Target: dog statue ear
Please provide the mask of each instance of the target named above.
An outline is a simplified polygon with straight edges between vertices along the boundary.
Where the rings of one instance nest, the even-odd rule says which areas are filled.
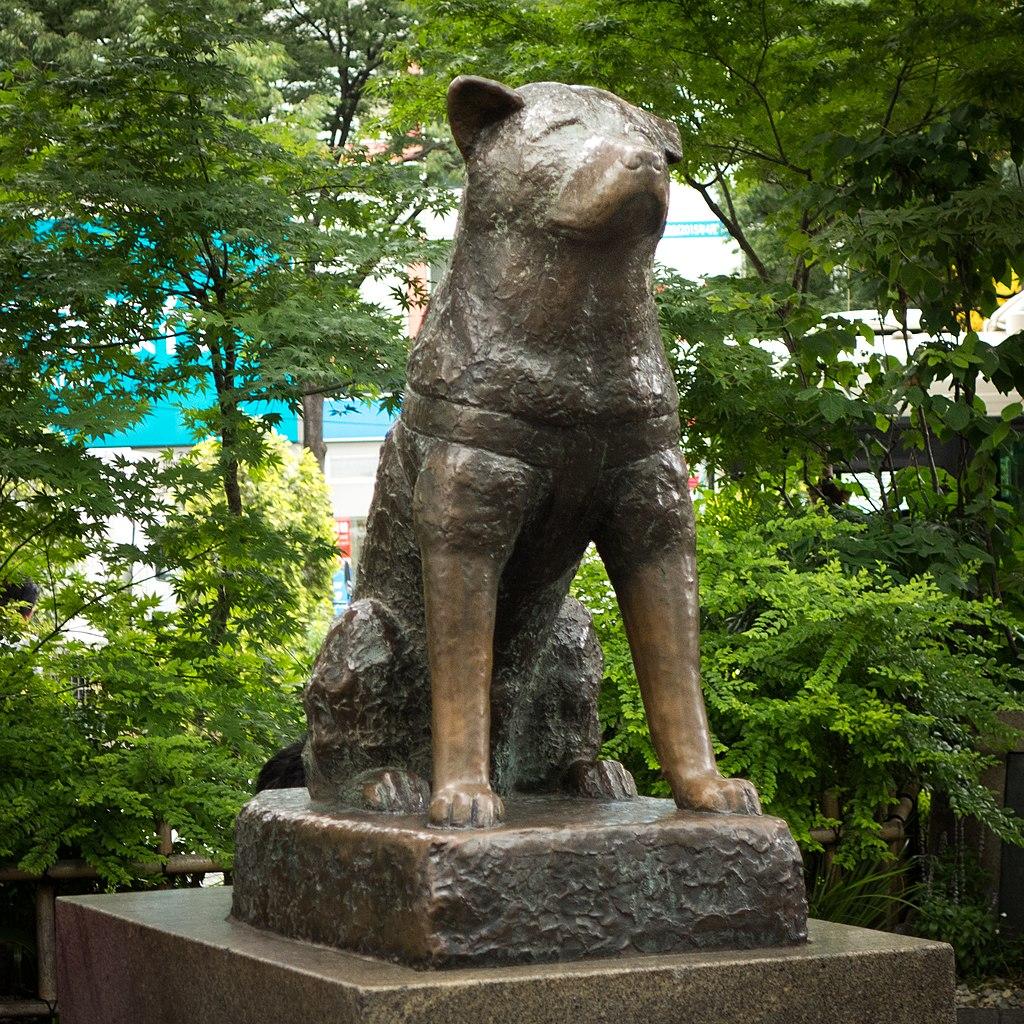
[[[481,131],[516,112],[524,106],[524,99],[512,89],[496,81],[474,76],[459,76],[451,82],[447,95],[448,119],[456,143],[463,156],[468,159]]]

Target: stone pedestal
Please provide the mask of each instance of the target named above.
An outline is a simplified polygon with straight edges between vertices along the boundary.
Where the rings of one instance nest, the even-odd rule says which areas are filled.
[[[556,797],[516,797],[507,803],[507,820],[489,830],[444,830],[427,827],[424,817],[331,811],[311,803],[305,789],[261,792],[238,815],[233,913],[238,920],[285,935],[428,968],[565,961],[606,956],[722,948],[743,949],[801,943],[806,939],[806,909],[800,854],[784,822],[777,818],[681,812],[668,800],[599,801]]]
[[[230,890],[219,888],[63,898],[57,901],[60,1024],[181,1024],[186,1021],[231,1024],[625,1024],[953,1024],[953,954],[947,945],[810,920],[809,942],[796,946],[748,951],[612,957],[566,964],[425,971],[288,939],[229,920]]]

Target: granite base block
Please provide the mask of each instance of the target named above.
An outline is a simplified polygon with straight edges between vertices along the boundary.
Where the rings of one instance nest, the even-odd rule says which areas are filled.
[[[199,1021],[221,1024],[564,1024],[568,1021],[595,1024],[954,1024],[952,949],[943,944],[811,920],[807,944],[771,949],[618,957],[571,963],[422,972],[409,967],[284,938],[229,920],[230,889],[216,888],[63,898],[57,901],[60,1024],[176,1024]]]
[[[566,961],[592,957],[722,948],[743,949],[801,943],[806,939],[806,905],[800,853],[783,820],[770,817],[680,812],[671,801],[641,798],[625,801],[518,796],[508,801],[506,822],[487,831],[428,828],[424,817],[333,810],[311,803],[304,788],[262,792],[242,810],[237,821],[233,913],[241,921],[289,936],[429,968]]]

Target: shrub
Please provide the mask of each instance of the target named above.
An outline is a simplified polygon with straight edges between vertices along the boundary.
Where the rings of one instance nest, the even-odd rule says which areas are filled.
[[[1007,974],[1020,974],[1024,969],[1024,937],[1007,933],[993,905],[989,876],[959,842],[956,847],[944,849],[940,854],[925,858],[924,869],[925,880],[920,889],[917,908],[910,918],[909,929],[913,934],[950,943],[955,949],[958,977],[969,980]]]
[[[26,870],[41,871],[61,856],[79,856],[98,869],[109,886],[132,881],[132,861],[154,861],[158,822],[167,821],[179,832],[174,852],[191,852],[231,860],[233,821],[265,757],[302,730],[299,691],[327,619],[330,576],[334,563],[327,487],[311,453],[297,454],[284,439],[269,439],[265,455],[242,475],[247,504],[242,520],[228,520],[215,470],[216,448],[204,444],[177,465],[181,504],[171,503],[164,524],[151,527],[151,558],[161,561],[175,594],[174,608],[163,607],[159,598],[123,584],[116,572],[87,576],[75,561],[50,561],[38,613],[28,624],[8,608],[0,611],[0,860],[14,859]],[[231,579],[234,601],[223,620],[222,579]]]
[[[915,866],[914,860],[904,859],[897,864],[885,861],[875,862],[865,859],[846,871],[820,865],[808,881],[808,912],[810,917],[864,928],[885,929],[914,909],[920,892],[920,885],[911,881]]]

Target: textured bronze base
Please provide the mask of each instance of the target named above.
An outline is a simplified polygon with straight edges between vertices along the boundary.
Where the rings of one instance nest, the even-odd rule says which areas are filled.
[[[266,791],[249,802],[238,817],[232,913],[235,919],[289,936],[428,967],[540,963],[627,954],[677,952],[699,949],[744,949],[802,943],[806,938],[806,905],[799,852],[784,822],[772,817],[682,813],[668,800],[597,801],[559,797],[515,797],[507,803],[507,821],[490,830],[440,830],[427,827],[424,817],[332,810],[311,803],[305,789]]]

